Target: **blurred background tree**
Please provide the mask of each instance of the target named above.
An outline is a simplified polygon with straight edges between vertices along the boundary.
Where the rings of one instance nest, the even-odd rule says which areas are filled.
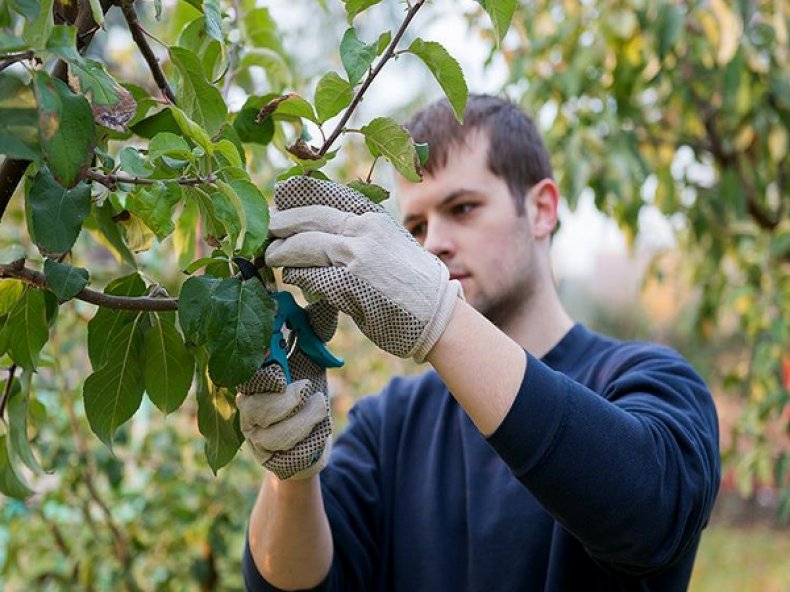
[[[478,4],[435,1],[405,34],[405,44],[451,12],[465,15],[469,26],[455,34],[490,51],[482,76],[503,81],[488,90],[505,93],[533,113],[547,140],[564,199],[572,212],[589,202],[619,225],[639,262],[622,267],[623,276],[612,276],[611,261],[602,261],[585,284],[560,276],[560,288],[571,311],[591,327],[624,338],[654,338],[674,346],[691,359],[713,387],[726,431],[723,435],[728,474],[744,498],[770,491],[772,511],[790,512],[788,425],[790,421],[790,225],[787,190],[790,101],[790,5],[784,1],[532,1],[519,3],[512,28],[501,42]],[[178,411],[165,417],[148,401],[114,438],[113,454],[90,432],[80,391],[91,366],[83,344],[94,307],[75,300],[61,307],[35,376],[26,374],[7,392],[7,415],[20,413],[21,393],[28,393],[27,428],[35,459],[49,473],[38,477],[22,468],[36,493],[25,501],[0,500],[0,590],[242,590],[239,566],[248,510],[256,493],[261,470],[241,453],[215,477],[207,465],[197,424],[198,405],[192,394]],[[285,7],[269,2],[156,1],[136,4],[144,29],[154,37],[199,49],[232,111],[243,112],[248,97],[295,91],[312,98],[318,80],[329,70],[343,71],[337,48],[347,27],[345,5],[334,1],[294,0]],[[790,538],[743,538],[744,547],[730,548],[743,532],[713,529],[704,541],[692,590],[783,590],[790,582],[786,561]],[[345,412],[357,396],[380,389],[392,373],[422,370],[375,350],[345,321],[331,348],[350,362],[331,374],[337,425],[342,430]],[[195,236],[196,223],[187,217],[172,236],[160,242],[145,227],[124,226],[126,239],[136,231],[148,250],[136,256],[145,274],[176,294],[185,261],[212,253]],[[442,91],[421,66],[400,58],[360,107],[361,119],[384,113],[400,120]],[[110,10],[89,51],[115,75],[155,96],[157,89],[119,10]],[[279,127],[269,143],[244,143],[247,171],[267,195],[276,176],[291,165],[282,150],[294,132],[321,137],[316,125],[305,121],[302,128]],[[89,229],[75,246],[72,258],[90,269],[92,281],[103,286],[123,265],[99,230]],[[383,30],[395,31],[404,14],[400,3],[382,2],[354,21],[359,38],[372,43]],[[368,176],[372,159],[360,142],[347,145],[325,170],[340,181]],[[26,236],[23,200],[14,198],[0,225],[1,247],[21,243],[28,254],[36,249]],[[673,243],[661,252],[642,255],[640,239],[655,212],[672,229]],[[196,6],[223,11],[224,45],[196,34],[206,26]],[[152,46],[169,77],[175,72],[165,50],[154,41]],[[390,188],[389,171],[377,166],[373,179]],[[8,8],[0,5],[0,24],[6,33]],[[760,549],[750,570],[745,549]],[[191,236],[196,252],[182,255]],[[123,144],[108,144],[116,156]]]
[[[724,436],[725,458],[743,495],[750,495],[757,484],[780,488],[780,514],[790,516],[790,211],[788,138],[790,127],[790,3],[773,1],[525,2],[506,46],[511,88],[522,104],[535,111],[544,129],[564,197],[573,209],[583,196],[591,197],[599,210],[614,219],[633,246],[648,209],[657,210],[671,223],[676,241],[672,253],[655,259],[648,280],[681,283],[686,292],[684,316],[674,318],[673,337],[703,372],[716,392],[742,401],[740,417]],[[651,310],[644,311],[649,326]]]

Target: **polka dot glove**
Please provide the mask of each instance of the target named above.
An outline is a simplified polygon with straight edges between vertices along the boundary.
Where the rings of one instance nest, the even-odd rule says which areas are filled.
[[[288,359],[293,382],[287,385],[283,371],[277,363],[260,368],[252,378],[237,387],[236,403],[239,410],[241,429],[257,460],[281,480],[306,478],[320,471],[326,464],[330,452],[332,429],[325,368],[319,366],[297,348]],[[337,309],[325,301],[320,300],[307,307],[306,314],[317,337],[326,342],[333,336],[337,325]]]
[[[306,177],[294,177],[276,187],[275,200],[278,211],[272,214],[269,231],[275,238],[265,253],[268,266],[283,267],[283,280],[322,297],[351,317],[366,336],[383,349],[398,356],[422,362],[443,333],[461,291],[460,282],[449,280],[449,272],[440,260],[417,243],[412,236],[383,209],[352,189],[335,183]]]

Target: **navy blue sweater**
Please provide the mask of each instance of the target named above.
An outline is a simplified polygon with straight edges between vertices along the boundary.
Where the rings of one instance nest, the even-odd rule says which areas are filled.
[[[630,590],[679,591],[687,588],[700,535],[709,517],[719,482],[718,430],[715,409],[708,389],[688,363],[672,350],[652,344],[621,342],[598,335],[577,324],[541,361],[530,355],[520,391],[501,426],[487,439],[482,436],[433,371],[418,377],[396,378],[377,396],[361,399],[351,412],[349,425],[336,442],[329,465],[321,474],[322,493],[334,540],[334,560],[329,576],[316,590],[371,591],[601,591]],[[246,548],[243,573],[249,590],[278,590],[262,580]]]

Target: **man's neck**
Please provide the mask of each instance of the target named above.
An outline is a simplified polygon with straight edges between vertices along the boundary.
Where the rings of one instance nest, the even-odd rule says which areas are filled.
[[[529,301],[518,314],[513,316],[499,328],[531,354],[539,358],[549,352],[570,330],[573,326],[574,322],[565,310],[552,284],[543,283],[546,288],[533,294]]]

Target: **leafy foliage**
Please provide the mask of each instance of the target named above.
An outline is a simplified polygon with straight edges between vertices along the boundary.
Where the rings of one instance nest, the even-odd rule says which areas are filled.
[[[642,211],[654,207],[675,223],[679,252],[683,253],[679,271],[696,291],[691,320],[692,333],[709,343],[737,343],[716,366],[728,368],[726,377],[709,376],[713,386],[742,398],[746,410],[726,458],[733,461],[742,493],[749,494],[758,482],[783,487],[783,505],[790,512],[790,474],[784,437],[768,435],[790,427],[790,384],[786,358],[790,339],[790,226],[788,189],[790,109],[790,62],[787,51],[789,7],[769,2],[729,3],[713,1],[641,3],[608,11],[601,3],[537,2],[524,5],[517,20],[522,45],[507,53],[513,84],[530,81],[520,100],[539,109],[563,194],[574,208],[583,192],[593,196],[597,208],[613,217],[632,242],[638,234]]]
[[[6,495],[26,497],[31,492],[16,464],[38,470],[22,420],[30,409],[15,392],[21,380],[34,392],[55,331],[61,306],[67,319],[85,315],[82,299],[100,306],[87,324],[87,352],[92,370],[80,376],[82,402],[89,427],[109,449],[124,441],[127,425],[149,402],[168,415],[193,402],[208,464],[214,472],[229,463],[242,443],[232,389],[252,375],[264,358],[272,333],[274,306],[261,282],[233,276],[233,257],[260,261],[268,236],[268,196],[273,178],[305,173],[327,178],[321,169],[339,154],[333,144],[347,131],[361,131],[374,163],[380,155],[411,180],[419,180],[420,162],[412,139],[394,120],[378,117],[356,130],[347,126],[368,85],[396,51],[404,31],[425,0],[410,7],[395,37],[387,30],[370,43],[361,41],[354,28],[348,28],[337,50],[344,74],[329,71],[317,77],[312,100],[302,90],[314,86],[297,71],[272,13],[251,0],[190,2],[167,7],[156,1],[152,16],[133,3],[121,2],[110,20],[103,17],[113,4],[92,0],[63,5],[47,0],[15,0],[0,10],[0,151],[5,157],[2,187],[21,188],[27,234],[4,261],[0,283],[0,351],[12,366],[0,408],[13,414],[14,432],[4,440],[0,489]],[[98,30],[95,25],[127,28],[150,77],[143,80],[101,50],[85,57],[86,48]],[[413,42],[411,51],[422,58],[462,112],[467,90],[457,63],[436,43]],[[173,278],[163,274],[156,257],[171,252],[188,277]],[[349,22],[378,2],[354,2],[346,3]],[[389,194],[370,181],[357,186],[377,202]],[[293,162],[286,173],[268,163],[277,151]],[[96,253],[115,258],[114,272],[97,263]],[[22,165],[24,183],[9,170],[14,162]],[[324,141],[320,147],[309,144],[317,127]],[[159,57],[150,44],[152,39],[164,46]],[[89,286],[94,280],[105,287],[102,293]],[[245,96],[241,109],[230,98]]]

